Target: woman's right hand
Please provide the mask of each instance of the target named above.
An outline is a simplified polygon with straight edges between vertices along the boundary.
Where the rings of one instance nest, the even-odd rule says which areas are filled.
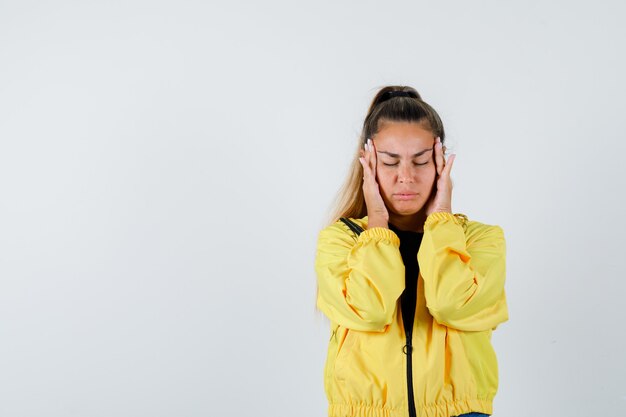
[[[375,146],[370,137],[364,145],[364,148],[360,150],[360,156],[359,160],[363,168],[364,177],[363,178],[363,190],[368,216],[368,228],[377,227],[388,227],[389,214],[381,195],[379,186],[376,180],[376,176],[377,158]]]

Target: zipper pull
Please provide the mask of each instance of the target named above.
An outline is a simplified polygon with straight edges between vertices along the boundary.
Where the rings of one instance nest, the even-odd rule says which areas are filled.
[[[412,343],[410,342],[403,346],[402,350],[405,355],[409,355],[407,354],[412,353]]]

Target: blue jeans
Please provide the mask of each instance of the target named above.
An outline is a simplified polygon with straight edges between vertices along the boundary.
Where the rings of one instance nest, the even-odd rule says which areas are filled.
[[[487,414],[475,412],[470,412],[472,413],[467,413],[462,415],[456,416],[459,417],[489,417],[489,415]]]

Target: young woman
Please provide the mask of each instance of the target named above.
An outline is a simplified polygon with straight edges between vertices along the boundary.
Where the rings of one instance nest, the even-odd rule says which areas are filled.
[[[332,329],[323,379],[331,417],[441,417],[490,415],[498,384],[497,360],[490,341],[493,329],[508,319],[505,291],[505,240],[501,227],[469,220],[464,214],[452,214],[450,174],[455,156],[445,157],[443,125],[435,110],[422,99],[414,88],[389,85],[381,89],[375,97],[367,114],[350,174],[341,193],[334,222],[319,233],[315,265],[318,287],[317,306],[330,320]]]

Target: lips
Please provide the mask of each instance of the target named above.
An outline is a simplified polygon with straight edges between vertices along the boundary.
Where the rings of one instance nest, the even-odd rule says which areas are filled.
[[[412,199],[416,197],[417,193],[407,192],[403,192],[399,193],[395,193],[394,196],[396,199],[401,200],[408,200]]]

